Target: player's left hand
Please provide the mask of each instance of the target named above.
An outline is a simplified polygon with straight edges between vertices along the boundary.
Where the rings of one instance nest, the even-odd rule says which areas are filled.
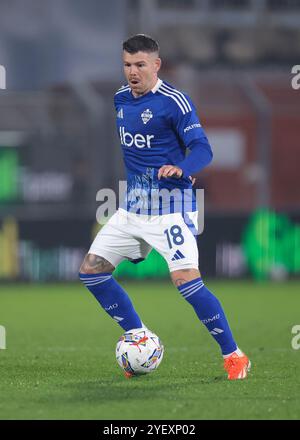
[[[158,172],[158,179],[170,177],[181,178],[183,174],[183,173],[182,169],[176,166],[172,165],[165,165],[161,167]]]

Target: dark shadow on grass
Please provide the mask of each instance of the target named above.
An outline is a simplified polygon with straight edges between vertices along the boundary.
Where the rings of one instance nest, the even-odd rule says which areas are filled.
[[[227,379],[222,376],[216,377],[200,377],[191,379],[183,378],[172,378],[161,377],[156,379],[154,376],[141,376],[128,379],[122,377],[98,380],[87,380],[80,382],[71,382],[61,385],[59,393],[52,392],[45,398],[48,402],[50,397],[52,403],[59,402],[87,403],[91,402],[97,404],[112,402],[116,402],[121,403],[125,401],[141,401],[163,397],[167,398],[173,395],[176,400],[176,395],[183,396],[186,389],[204,385],[202,386],[217,384]]]

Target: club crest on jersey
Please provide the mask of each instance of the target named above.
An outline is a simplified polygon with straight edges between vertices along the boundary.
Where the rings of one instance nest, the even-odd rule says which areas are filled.
[[[151,111],[152,110],[147,109],[142,112],[144,113],[141,113],[141,117],[143,121],[144,124],[147,124],[152,117],[153,119],[153,115]]]

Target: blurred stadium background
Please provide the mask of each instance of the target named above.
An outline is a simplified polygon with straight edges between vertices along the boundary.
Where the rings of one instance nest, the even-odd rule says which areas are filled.
[[[295,336],[293,350],[291,345],[292,331],[299,329],[300,217],[299,165],[300,161],[300,88],[294,89],[292,68],[300,64],[300,0],[84,0],[0,0],[0,64],[6,67],[6,90],[0,90],[0,339],[0,418],[101,418],[155,419],[242,418],[299,418],[299,335]],[[159,373],[135,382],[125,381],[114,359],[114,348],[121,331],[100,308],[78,280],[78,268],[99,226],[96,221],[96,192],[104,187],[118,191],[118,182],[125,177],[115,122],[113,95],[123,82],[120,43],[129,36],[138,32],[150,34],[160,42],[163,67],[160,77],[187,92],[193,99],[214,150],[214,163],[197,176],[196,188],[205,188],[205,229],[198,238],[201,272],[224,306],[239,344],[252,359],[253,371],[250,380],[236,384],[227,384],[216,345],[171,284],[165,262],[153,251],[145,262],[138,264],[122,263],[116,271],[146,324],[160,335],[167,349]]]
[[[214,163],[197,177],[196,187],[205,188],[205,233],[199,237],[200,266],[204,276],[222,278],[286,279],[300,274],[300,202],[299,177],[300,91],[292,88],[292,66],[300,64],[300,0],[111,0],[107,2],[75,0],[54,0],[47,2],[32,0],[0,0],[0,64],[6,67],[7,89],[0,91],[0,280],[51,281],[76,281],[78,267],[97,229],[95,218],[97,207],[96,192],[104,186],[118,191],[118,181],[124,178],[122,159],[114,123],[113,93],[122,84],[121,41],[136,32],[148,33],[160,41],[163,68],[160,76],[192,96],[215,153]],[[149,261],[138,266],[124,264],[117,271],[121,278],[168,277],[166,265],[154,252]]]

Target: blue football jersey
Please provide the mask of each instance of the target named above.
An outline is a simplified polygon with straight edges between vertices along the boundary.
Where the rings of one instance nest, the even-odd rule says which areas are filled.
[[[126,85],[120,88],[115,95],[114,101],[116,112],[117,128],[122,148],[124,161],[127,173],[127,196],[123,208],[141,214],[161,214],[182,211],[186,212],[196,210],[195,197],[189,176],[184,175],[180,178],[157,178],[158,171],[162,165],[176,165],[184,160],[187,149],[192,142],[206,136],[200,123],[196,110],[190,98],[167,83],[159,79],[155,87],[145,95],[135,98],[132,93],[130,87]]]

